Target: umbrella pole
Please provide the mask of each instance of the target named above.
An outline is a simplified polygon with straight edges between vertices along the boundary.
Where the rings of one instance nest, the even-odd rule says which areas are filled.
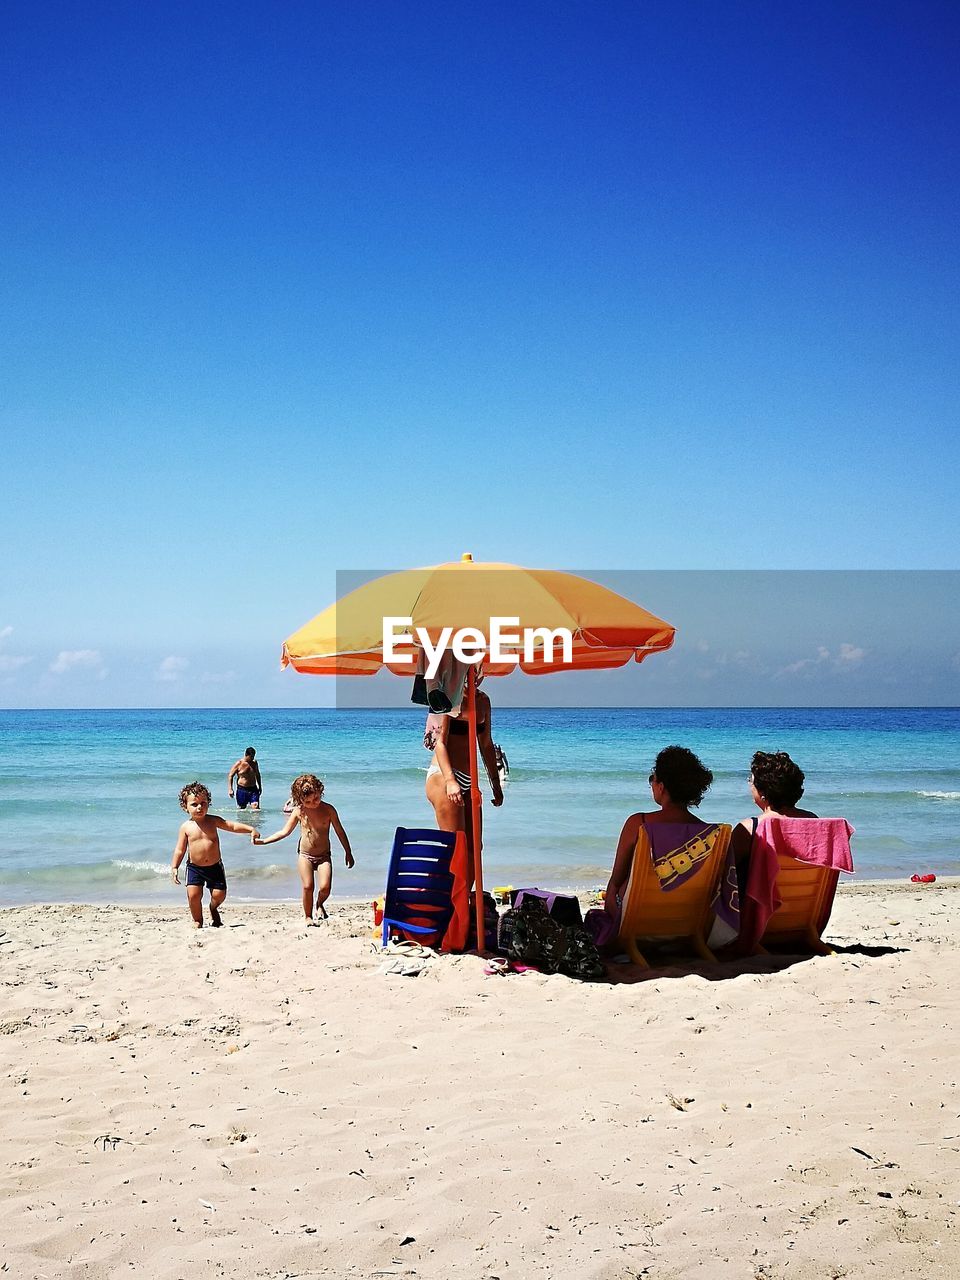
[[[470,784],[472,861],[475,880],[475,898],[474,902],[477,951],[482,956],[485,952],[485,934],[480,829],[481,799],[479,789],[476,699],[476,667],[471,663],[467,673],[467,708]]]

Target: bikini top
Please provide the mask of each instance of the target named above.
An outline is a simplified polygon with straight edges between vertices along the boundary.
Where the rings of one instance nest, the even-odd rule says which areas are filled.
[[[456,717],[450,719],[448,734],[454,736],[461,736],[468,734],[468,723],[465,717]],[[487,722],[477,722],[477,733],[480,734],[486,730]]]

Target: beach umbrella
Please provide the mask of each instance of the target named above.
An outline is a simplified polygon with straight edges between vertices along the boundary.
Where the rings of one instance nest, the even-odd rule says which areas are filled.
[[[501,676],[518,668],[531,676],[561,671],[620,667],[671,647],[676,629],[626,598],[586,578],[560,571],[525,568],[508,564],[476,562],[466,553],[460,561],[384,575],[350,591],[286,639],[280,663],[303,673],[338,676],[373,675],[383,667],[412,679],[420,652],[460,636],[473,647],[478,663],[468,667],[466,691],[473,841],[479,829],[480,797],[478,782],[476,714],[476,673]],[[482,950],[483,926],[481,850],[473,847],[478,947]]]

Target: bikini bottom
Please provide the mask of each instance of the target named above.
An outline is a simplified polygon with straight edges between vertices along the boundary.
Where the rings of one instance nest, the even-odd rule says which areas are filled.
[[[331,861],[331,854],[330,850],[315,854],[306,852],[301,849],[298,841],[298,856],[305,858],[316,869],[323,863]]]

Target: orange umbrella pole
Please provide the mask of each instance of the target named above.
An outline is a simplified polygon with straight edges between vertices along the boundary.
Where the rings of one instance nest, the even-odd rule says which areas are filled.
[[[478,953],[482,955],[485,951],[485,938],[480,825],[481,801],[479,785],[476,699],[476,667],[470,664],[467,675],[467,702],[468,742],[470,777],[470,798],[472,819],[471,830],[471,852],[475,883],[475,921]]]

